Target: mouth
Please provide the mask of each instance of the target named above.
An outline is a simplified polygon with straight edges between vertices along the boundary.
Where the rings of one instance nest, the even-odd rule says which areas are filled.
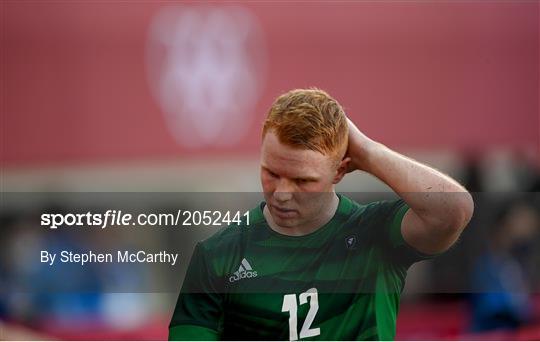
[[[269,206],[275,214],[281,218],[289,218],[293,217],[298,213],[297,210],[293,209],[285,208],[273,205],[270,204]]]

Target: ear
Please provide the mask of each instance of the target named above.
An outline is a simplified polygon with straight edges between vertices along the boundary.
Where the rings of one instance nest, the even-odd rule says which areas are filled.
[[[340,162],[336,171],[336,174],[333,180],[333,184],[336,184],[340,182],[347,172],[349,167],[349,165],[351,162],[351,158],[349,157],[344,157]]]

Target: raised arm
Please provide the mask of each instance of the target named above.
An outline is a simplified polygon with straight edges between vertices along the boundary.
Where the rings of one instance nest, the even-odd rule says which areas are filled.
[[[365,171],[375,176],[385,183],[392,189],[407,203],[410,208],[404,216],[401,227],[403,237],[407,243],[422,253],[435,254],[447,250],[457,239],[472,217],[474,207],[474,203],[471,196],[465,188],[447,175],[398,153],[381,144],[370,139],[365,135],[349,119],[349,145],[347,155],[349,172],[357,169]]]

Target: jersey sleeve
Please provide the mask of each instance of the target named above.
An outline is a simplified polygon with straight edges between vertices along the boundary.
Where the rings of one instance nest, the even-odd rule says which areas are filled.
[[[415,262],[432,258],[437,255],[429,255],[418,251],[407,243],[403,237],[401,230],[402,221],[409,207],[402,199],[397,200],[377,202],[377,215],[382,221],[380,225],[381,230],[379,236],[380,242],[384,249],[388,251],[388,254],[395,262],[403,264],[407,268]]]
[[[209,267],[203,246],[199,243],[195,248],[178,299],[169,327],[169,340],[218,340],[220,336],[220,323],[223,311],[222,308],[223,304],[222,291],[219,291],[219,282],[212,269]]]

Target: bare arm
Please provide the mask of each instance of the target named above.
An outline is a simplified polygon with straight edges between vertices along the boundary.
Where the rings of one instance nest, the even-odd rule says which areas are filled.
[[[347,155],[350,159],[347,171],[352,171],[357,169],[365,171],[377,177],[391,188],[407,203],[410,208],[405,215],[402,222],[401,231],[406,242],[420,252],[431,254],[442,252],[450,247],[457,239],[470,220],[474,209],[474,204],[471,196],[464,187],[448,176],[432,168],[422,164],[398,153],[379,143],[367,138],[349,119],[349,145]]]

